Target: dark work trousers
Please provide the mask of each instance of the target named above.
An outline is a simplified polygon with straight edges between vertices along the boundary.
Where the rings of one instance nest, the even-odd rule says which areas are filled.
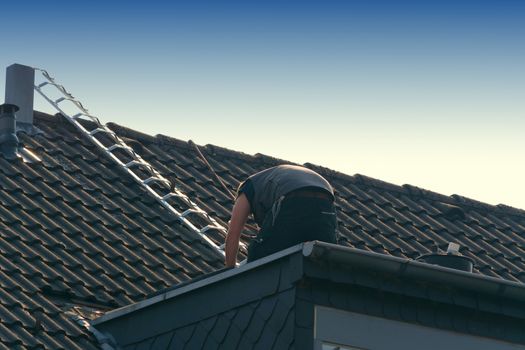
[[[334,203],[331,200],[319,198],[311,198],[293,197],[291,198],[285,198],[281,203],[279,212],[274,219],[271,211],[267,213],[261,229],[257,236],[250,244],[248,250],[248,262],[255,260],[303,242],[317,240],[332,243],[336,243],[336,232],[337,222]]]

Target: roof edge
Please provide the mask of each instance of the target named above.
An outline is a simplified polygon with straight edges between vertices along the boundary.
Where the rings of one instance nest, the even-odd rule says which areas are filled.
[[[397,257],[338,245],[315,241],[304,243],[303,255],[308,258],[314,260],[322,258],[331,261],[349,264],[374,271],[431,282],[442,283],[467,290],[480,292],[513,300],[525,301],[525,284],[478,274],[462,271],[430,264],[410,259]]]
[[[179,296],[207,286],[225,279],[230,278],[254,269],[260,266],[285,257],[302,251],[304,243],[302,243],[247,264],[241,265],[240,267],[228,269],[220,273],[212,272],[209,277],[200,279],[192,283],[184,284],[179,288],[176,286],[169,288],[164,292],[148,299],[110,311],[91,322],[93,326],[118,318],[150,306]]]
[[[95,326],[116,319],[158,303],[165,301],[249,271],[260,266],[299,252],[307,259],[316,260],[320,259],[347,264],[369,270],[431,282],[443,283],[466,290],[476,291],[513,300],[525,301],[525,284],[457,270],[429,264],[409,259],[396,257],[339,245],[315,241],[300,244],[289,248],[235,269],[230,269],[192,283],[182,285],[180,288],[170,289],[163,293],[150,298],[109,312],[90,323]]]

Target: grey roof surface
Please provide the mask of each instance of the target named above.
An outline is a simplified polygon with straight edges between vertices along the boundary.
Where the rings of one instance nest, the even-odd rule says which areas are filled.
[[[43,159],[41,163],[24,163],[21,159],[13,161],[0,157],[0,348],[27,347],[96,349],[97,340],[65,312],[75,305],[104,311],[142,300],[151,293],[223,267],[222,258],[197,236],[183,227],[178,220],[160,206],[61,117],[35,113],[35,123],[44,133],[32,136],[22,133],[18,135],[22,143]],[[475,260],[475,273],[525,283],[525,211],[505,206],[492,206],[459,196],[445,196],[408,185],[397,186],[360,175],[349,176],[310,164],[305,164],[329,179],[336,191],[342,245],[399,257],[412,258],[445,247],[450,241],[459,242],[463,254]],[[113,124],[108,125],[149,162],[225,226],[229,216],[232,200],[189,143],[161,135],[150,136]],[[252,156],[210,145],[201,148],[211,165],[232,191],[250,174],[285,161],[262,155]],[[224,239],[220,233],[213,233],[212,239],[220,244]]]

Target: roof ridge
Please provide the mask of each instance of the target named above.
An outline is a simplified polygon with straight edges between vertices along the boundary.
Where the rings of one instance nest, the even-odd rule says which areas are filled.
[[[410,195],[417,197],[422,197],[441,202],[455,205],[459,205],[514,216],[525,217],[525,209],[516,208],[508,205],[503,204],[493,205],[456,194],[450,195],[446,195],[409,184],[398,185],[385,181],[357,173],[353,175],[346,174],[323,166],[307,162],[302,165],[311,168],[321,174],[344,181],[351,183],[360,183],[372,187]],[[113,122],[106,123],[113,131],[117,131],[120,135],[146,143],[155,143],[161,145],[171,145],[192,149],[188,141],[184,141],[171,136],[160,134],[153,136],[118,124]],[[286,160],[259,153],[252,155],[224,147],[211,144],[207,144],[202,148],[209,154],[216,154],[242,160],[258,160],[268,165],[291,164],[298,164],[293,162]],[[66,124],[65,118],[59,118],[60,114],[50,115],[46,113],[35,111],[35,118],[45,122],[60,123]]]
[[[53,115],[44,112],[34,111],[33,116],[36,121],[46,123],[63,125],[71,130],[76,130],[75,126],[68,121],[61,113],[57,113]],[[79,122],[84,126],[94,126],[97,124],[93,121],[79,118]]]
[[[365,175],[357,173],[353,176],[357,181],[370,186],[377,188],[384,189],[400,193],[406,193],[406,191],[402,186],[382,180]]]
[[[360,183],[369,187],[378,188],[419,197],[427,198],[431,200],[453,205],[459,205],[467,207],[500,213],[513,216],[525,217],[525,210],[507,205],[503,204],[494,205],[476,200],[463,196],[455,194],[451,195],[447,195],[429,190],[416,186],[408,184],[398,185],[385,181],[357,173],[353,175],[350,175],[328,168],[311,163],[305,163],[305,167],[313,168],[322,175],[327,175],[354,183]]]
[[[458,203],[453,197],[417,186],[409,184],[404,184],[401,186],[404,190],[406,194],[407,193],[414,196],[418,196],[428,198],[439,201],[452,204],[456,204]]]
[[[285,164],[299,165],[298,164],[290,161],[278,158],[261,153],[257,153],[253,155],[254,158],[261,161],[266,164],[275,166]]]
[[[494,205],[457,194],[453,194],[449,196],[409,184],[404,184],[402,187],[411,195],[426,198],[444,203],[455,205],[460,205],[464,207],[472,208],[478,210],[482,210],[490,212],[494,212],[514,216],[525,217],[525,210],[502,204]]]
[[[35,110],[33,113],[33,118],[37,120],[52,123],[64,123],[64,119],[58,116],[61,116],[58,114],[53,115]]]
[[[204,147],[205,151],[209,154],[214,155],[229,156],[233,158],[233,157],[241,160],[253,160],[255,155],[251,155],[243,152],[232,150],[228,148],[211,144],[206,144]]]
[[[513,216],[525,216],[525,210],[515,207],[503,204],[497,204],[496,207],[501,211]]]
[[[304,166],[313,170],[314,170],[320,174],[330,176],[340,180],[352,182],[350,183],[356,183],[357,181],[355,177],[355,175],[351,175],[340,172],[336,170],[312,163],[308,162],[307,162],[302,165]]]
[[[155,143],[156,137],[136,130],[129,128],[113,122],[108,122],[106,125],[113,131],[117,131],[118,129],[118,134],[125,137],[133,139],[140,139],[140,141],[144,141],[146,143]]]
[[[481,209],[485,210],[504,214],[514,216],[525,217],[525,210],[507,205],[501,204],[494,205],[483,202],[463,196],[456,194],[449,196],[455,199],[457,204],[466,205],[477,209]]]

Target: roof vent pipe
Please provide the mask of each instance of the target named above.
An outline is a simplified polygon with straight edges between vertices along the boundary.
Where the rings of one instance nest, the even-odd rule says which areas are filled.
[[[5,99],[5,103],[17,105],[19,107],[19,111],[17,114],[17,127],[20,129],[30,129],[33,124],[33,113],[34,93],[35,73],[34,68],[19,64],[13,64],[7,67],[6,72]]]
[[[462,255],[459,251],[460,246],[456,243],[450,242],[447,248],[446,254],[440,253],[422,255],[416,259],[426,263],[459,270],[468,272],[472,272],[473,268],[473,259]]]
[[[0,107],[0,151],[5,157],[9,159],[13,159],[18,157],[18,138],[16,135],[16,118],[15,113],[19,110],[18,106],[11,104],[2,104]]]

